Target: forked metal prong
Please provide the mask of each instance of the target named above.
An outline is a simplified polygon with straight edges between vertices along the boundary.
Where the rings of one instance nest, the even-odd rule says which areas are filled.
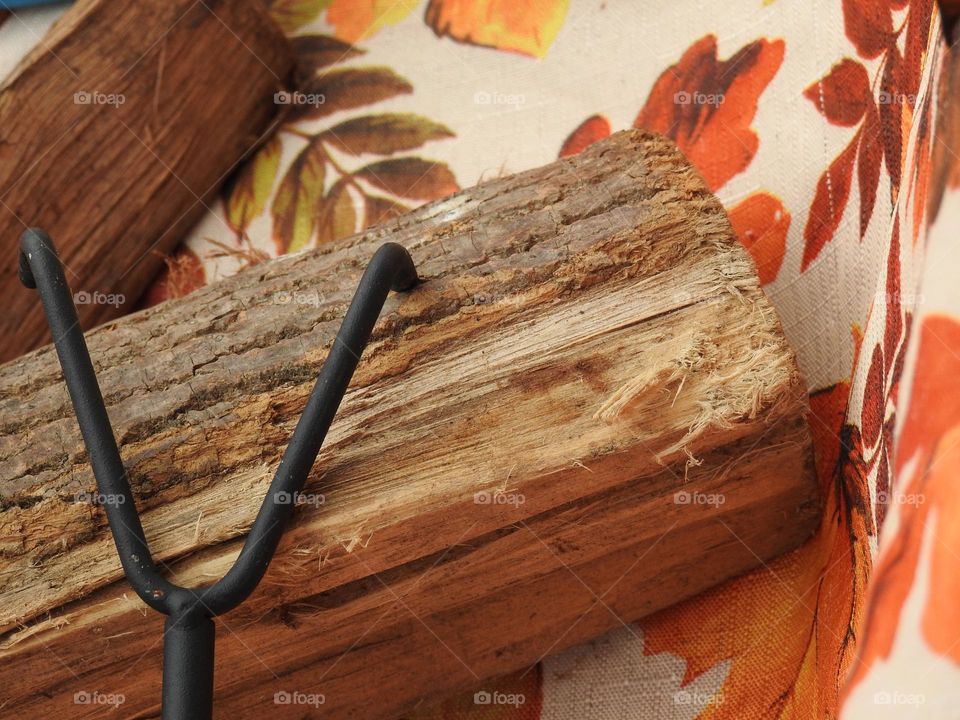
[[[184,588],[168,581],[154,563],[141,523],[61,263],[49,236],[41,230],[29,229],[21,237],[19,261],[21,282],[39,293],[101,496],[116,499],[104,505],[124,574],[140,598],[152,608],[169,616],[165,625],[162,714],[164,720],[208,720],[212,717],[214,633],[213,618],[239,605],[252,593],[266,572],[295,504],[286,500],[301,492],[390,290],[407,291],[418,282],[415,266],[406,248],[391,242],[379,247],[365,271],[267,493],[236,562],[220,580],[203,588]]]

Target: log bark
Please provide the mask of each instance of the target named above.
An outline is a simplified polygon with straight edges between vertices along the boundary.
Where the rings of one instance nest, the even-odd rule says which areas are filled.
[[[259,0],[169,0],[165,2],[115,2],[108,0],[80,0],[57,22],[0,88],[0,249],[7,261],[0,263],[0,292],[7,301],[0,321],[0,360],[9,360],[46,342],[45,320],[33,299],[18,291],[15,257],[17,238],[27,226],[43,227],[56,237],[74,289],[92,300],[77,306],[84,328],[129,311],[163,264],[163,254],[174,247],[200,216],[230,171],[268,130],[276,111],[273,94],[284,85],[293,65],[291,48]]]
[[[219,621],[216,702],[222,717],[302,717],[313,708],[275,703],[276,691],[324,695],[323,716],[389,718],[414,705],[513,669],[681,600],[801,544],[815,528],[819,505],[806,420],[806,396],[791,349],[722,208],[693,168],[668,140],[637,131],[616,135],[571,159],[478,186],[321,250],[277,259],[191,295],[107,324],[87,336],[153,553],[182,585],[210,582],[228,569],[258,507],[366,261],[383,240],[409,247],[425,282],[410,293],[390,298],[305,490],[305,499],[260,588],[245,604]],[[0,368],[0,544],[2,639],[0,647],[0,706],[24,719],[76,713],[71,697],[79,691],[124,695],[118,717],[154,717],[157,712],[162,617],[146,610],[124,584],[102,512],[87,501],[95,487],[54,355],[49,347]]]

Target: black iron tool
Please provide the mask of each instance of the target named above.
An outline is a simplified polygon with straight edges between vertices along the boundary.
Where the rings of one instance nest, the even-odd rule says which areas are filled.
[[[390,290],[410,290],[419,280],[410,254],[395,242],[381,245],[366,269],[249,534],[234,565],[217,583],[201,588],[185,588],[167,581],[152,559],[87,348],[61,262],[50,239],[43,231],[32,229],[22,235],[20,245],[20,278],[24,285],[38,290],[100,494],[116,499],[104,506],[123,570],[131,586],[146,604],[167,616],[164,633],[162,712],[163,720],[208,720],[212,717],[215,632],[213,618],[236,607],[252,593],[264,575],[295,507],[289,499],[300,493],[353,374]]]

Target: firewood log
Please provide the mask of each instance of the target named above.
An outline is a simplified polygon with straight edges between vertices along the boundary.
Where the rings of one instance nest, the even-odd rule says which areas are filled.
[[[293,65],[292,49],[259,0],[166,0],[162,2],[116,2],[108,0],[77,0],[0,87],[0,253],[0,291],[6,303],[0,319],[0,360],[10,360],[48,341],[43,315],[34,299],[19,291],[15,258],[18,237],[27,226],[43,227],[55,236],[75,293],[83,328],[129,311],[163,264],[163,254],[174,247],[211,203],[221,183],[265,134],[280,108],[273,95],[285,85]]]
[[[216,706],[223,717],[305,717],[316,708],[284,703],[282,692],[323,699],[322,716],[384,718],[508,671],[682,600],[803,543],[818,522],[819,503],[806,418],[806,392],[789,345],[719,202],[678,150],[662,137],[637,131],[618,134],[573,158],[477,186],[328,247],[270,261],[190,295],[104,325],[87,336],[152,550],[180,585],[209,583],[227,571],[258,508],[365,263],[382,241],[397,241],[411,250],[423,282],[411,292],[390,297],[267,577],[247,603],[218,620]],[[0,707],[19,718],[78,716],[77,691],[125,698],[116,717],[157,716],[162,618],[142,605],[124,583],[54,353],[48,347],[0,368],[1,611]]]

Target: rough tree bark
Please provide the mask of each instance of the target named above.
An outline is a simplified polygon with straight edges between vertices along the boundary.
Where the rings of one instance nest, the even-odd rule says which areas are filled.
[[[163,255],[177,245],[237,163],[256,145],[277,113],[272,94],[284,86],[293,64],[291,48],[260,0],[168,0],[164,2],[114,2],[110,0],[78,0],[0,86],[0,253],[0,292],[6,301],[0,320],[0,360],[9,360],[46,342],[44,318],[34,300],[17,290],[16,240],[27,226],[42,227],[55,236],[75,292],[87,293],[94,301],[77,306],[84,328],[128,311],[163,264]]]
[[[273,704],[275,691],[324,694],[324,717],[392,717],[409,707],[518,667],[708,588],[804,541],[817,523],[818,506],[803,388],[792,352],[720,205],[675,147],[663,138],[633,131],[619,134],[571,159],[473,188],[330,247],[269,262],[193,294],[95,329],[88,340],[153,550],[180,583],[199,584],[220,577],[237,553],[367,259],[385,239],[408,246],[425,282],[409,294],[391,297],[306,488],[307,495],[261,587],[247,603],[218,622],[217,706],[224,717],[302,717],[311,707]],[[162,618],[145,609],[123,583],[102,511],[87,501],[95,487],[54,355],[49,347],[0,368],[0,560],[3,639],[0,654],[0,706],[22,718],[76,716],[75,691],[123,694],[118,717],[152,717],[157,713]]]

